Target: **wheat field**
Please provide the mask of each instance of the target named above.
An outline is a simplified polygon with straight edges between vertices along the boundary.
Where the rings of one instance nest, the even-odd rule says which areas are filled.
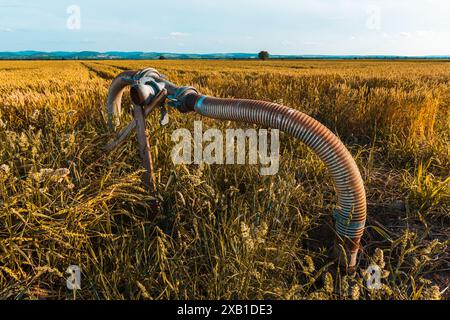
[[[165,61],[0,61],[0,299],[449,299],[450,287],[450,62],[444,61]],[[109,155],[102,150],[112,135],[107,129],[105,109],[107,90],[112,79],[123,70],[150,67],[157,69],[178,85],[192,85],[204,94],[222,97],[259,99],[281,103],[311,115],[323,123],[342,139],[358,164],[366,186],[368,206],[368,219],[356,273],[347,275],[331,256],[334,234],[331,212],[335,203],[335,192],[325,167],[315,155],[299,142],[281,133],[280,168],[276,176],[261,176],[257,165],[174,165],[171,160],[171,133],[178,128],[192,129],[195,120],[202,120],[205,128],[244,128],[253,126],[212,120],[170,110],[170,123],[164,127],[159,126],[157,113],[148,118],[149,132],[162,212],[153,220],[149,219],[149,196],[140,183],[141,170],[135,135]],[[69,291],[66,287],[66,268],[76,264],[82,269],[81,290]],[[369,290],[366,286],[366,268],[374,262],[382,269],[381,289]],[[124,112],[123,124],[132,120],[131,112]],[[129,111],[130,100],[126,97],[123,106]]]

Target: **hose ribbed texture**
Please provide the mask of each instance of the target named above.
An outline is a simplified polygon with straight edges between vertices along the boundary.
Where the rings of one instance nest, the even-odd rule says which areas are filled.
[[[357,254],[361,238],[363,234],[366,218],[366,198],[363,182],[357,166],[351,155],[344,145],[333,133],[320,123],[306,114],[279,104],[260,101],[239,99],[223,99],[204,96],[197,94],[195,90],[182,96],[177,94],[181,88],[168,81],[153,69],[144,69],[137,74],[141,76],[148,76],[163,84],[169,95],[179,99],[177,108],[183,112],[195,111],[204,116],[217,119],[258,124],[283,131],[299,139],[314,151],[324,163],[328,169],[334,181],[338,198],[337,208],[333,211],[338,239],[337,246],[339,257],[344,257],[345,263],[351,271],[356,265]],[[121,100],[125,87],[131,84],[129,78],[136,79],[136,71],[128,71],[119,75],[112,83],[109,91],[107,104],[108,120],[111,129],[115,128],[121,108]]]
[[[334,181],[338,197],[338,204],[335,212],[336,230],[339,235],[351,239],[357,246],[364,231],[364,226],[366,218],[366,199],[364,185],[358,168],[351,155],[342,142],[326,127],[311,117],[299,111],[278,104],[260,101],[239,99],[223,99],[201,96],[195,106],[195,111],[204,116],[219,119],[258,124],[283,131],[301,140],[317,154],[327,167]]]

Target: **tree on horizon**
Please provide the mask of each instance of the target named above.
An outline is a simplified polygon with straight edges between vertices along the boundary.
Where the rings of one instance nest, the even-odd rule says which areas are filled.
[[[260,51],[258,55],[258,58],[261,60],[267,60],[271,57],[270,56],[268,51]]]

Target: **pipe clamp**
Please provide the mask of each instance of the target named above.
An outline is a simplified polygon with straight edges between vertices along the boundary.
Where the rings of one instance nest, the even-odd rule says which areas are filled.
[[[168,95],[169,102],[168,105],[174,108],[179,109],[183,104],[183,97],[190,91],[194,91],[192,92],[198,93],[198,91],[194,88],[189,86],[185,86],[177,89],[173,95]]]

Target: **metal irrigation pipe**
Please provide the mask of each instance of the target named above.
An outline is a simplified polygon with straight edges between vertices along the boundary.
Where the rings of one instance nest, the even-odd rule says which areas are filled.
[[[162,113],[161,121],[165,121],[166,112],[163,105],[167,97],[170,106],[183,113],[194,111],[203,116],[218,119],[258,124],[283,131],[297,138],[313,150],[325,164],[333,179],[337,191],[338,201],[337,205],[333,212],[337,237],[335,243],[336,252],[341,264],[353,271],[357,261],[357,255],[366,220],[366,197],[363,182],[358,168],[353,158],[342,142],[326,127],[311,117],[301,112],[282,105],[263,101],[240,99],[225,99],[206,96],[201,94],[195,89],[191,87],[179,87],[169,81],[155,69],[149,68],[138,71],[126,71],[117,76],[113,81],[110,88],[107,102],[108,122],[111,130],[115,130],[119,123],[122,96],[126,86],[131,86],[130,93],[134,108],[135,120],[117,134],[115,141],[108,144],[106,148],[109,152],[120,144],[136,126],[142,164],[147,171],[143,178],[150,191],[154,192],[156,188],[150,154],[150,146],[145,131],[145,117],[159,105]]]

